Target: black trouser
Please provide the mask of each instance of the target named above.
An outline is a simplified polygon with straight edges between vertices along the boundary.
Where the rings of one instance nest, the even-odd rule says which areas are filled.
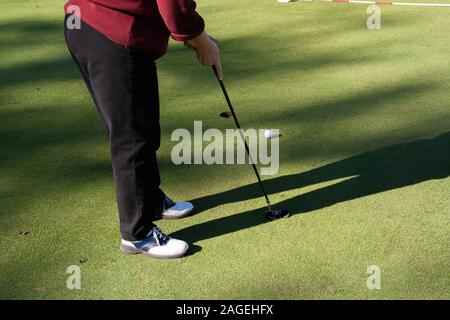
[[[150,54],[130,50],[115,43],[83,22],[80,29],[69,30],[65,25],[66,40],[70,53],[78,66],[108,133],[120,219],[120,229],[123,240],[136,241],[144,239],[153,226],[152,222],[160,218],[165,194],[159,189],[160,181],[156,152],[160,144],[159,105],[159,98],[156,65]]]

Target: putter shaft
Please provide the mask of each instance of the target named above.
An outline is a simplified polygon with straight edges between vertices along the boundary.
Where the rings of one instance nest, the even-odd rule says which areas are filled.
[[[250,151],[244,136],[243,135],[242,130],[231,102],[226,89],[223,81],[219,79],[216,67],[213,64],[212,68],[221,88],[233,118],[236,126],[237,127],[244,144],[246,152],[252,165],[254,171],[256,175],[260,186],[268,206],[268,210],[271,211],[271,204],[268,195],[266,191],[262,180],[255,164],[255,163],[251,157]]]

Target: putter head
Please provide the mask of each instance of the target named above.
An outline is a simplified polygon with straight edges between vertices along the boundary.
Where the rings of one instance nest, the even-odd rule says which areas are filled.
[[[268,219],[271,220],[275,220],[289,217],[289,211],[286,209],[274,209],[276,210],[271,210],[266,212],[265,214]]]

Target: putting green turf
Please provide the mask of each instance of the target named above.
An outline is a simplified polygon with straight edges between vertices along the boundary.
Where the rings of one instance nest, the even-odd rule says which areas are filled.
[[[194,54],[179,44],[171,43],[169,54],[159,61],[161,101],[162,145],[159,153],[164,190],[177,199],[194,199],[201,213],[183,220],[159,223],[165,231],[193,243],[192,255],[176,261],[158,261],[142,256],[123,256],[118,250],[118,221],[105,135],[80,76],[68,56],[62,36],[63,1],[0,1],[0,298],[56,299],[117,298],[143,299],[250,298],[335,299],[450,298],[450,41],[450,8],[382,7],[382,30],[370,31],[366,28],[366,6],[314,2],[310,3],[277,4],[276,0],[245,1],[237,0],[199,0],[199,11],[205,16],[209,31],[220,39],[226,84],[244,127],[281,129],[280,174],[265,178],[275,207],[288,207],[294,214],[291,218],[267,224],[263,218],[264,204],[249,165],[223,166],[175,166],[170,162],[171,134],[175,128],[193,128],[193,120],[202,120],[204,128],[233,128],[232,123],[217,116],[227,108],[209,68],[198,67]],[[66,289],[67,269],[71,265],[81,266],[81,290]],[[368,266],[379,265],[382,275],[381,290],[367,290]]]

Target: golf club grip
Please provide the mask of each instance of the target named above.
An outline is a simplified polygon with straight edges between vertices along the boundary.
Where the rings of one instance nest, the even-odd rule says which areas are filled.
[[[217,79],[219,79],[218,73],[217,69],[215,65],[212,65],[212,68]]]
[[[244,136],[243,135],[242,130],[229,97],[223,81],[219,79],[218,74],[216,67],[212,64],[212,68],[214,72],[222,90],[235,123],[239,131],[245,147],[246,152],[252,165],[254,171],[256,175],[260,186],[266,201],[269,207],[270,208],[271,208],[271,204],[263,183],[255,164],[252,158],[251,159],[250,151]]]

